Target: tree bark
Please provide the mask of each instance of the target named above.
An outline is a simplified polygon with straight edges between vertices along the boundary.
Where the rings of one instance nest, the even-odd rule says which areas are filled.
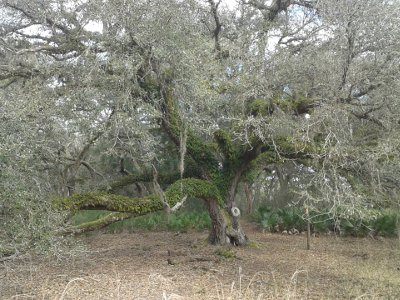
[[[244,189],[246,197],[247,207],[247,213],[250,214],[253,212],[253,208],[254,196],[252,190],[250,186],[246,181],[244,184]]]
[[[98,230],[102,228],[106,227],[112,224],[132,217],[132,215],[128,213],[125,213],[113,212],[103,217],[96,220],[80,224],[71,228],[67,228],[67,229],[63,231],[63,234],[69,233],[74,234],[78,234],[91,231]]]
[[[209,240],[210,244],[217,245],[221,245],[226,244],[229,240],[226,233],[226,227],[227,227],[225,219],[220,209],[216,200],[214,199],[208,199],[206,202],[209,213],[211,220],[211,227],[209,236]]]

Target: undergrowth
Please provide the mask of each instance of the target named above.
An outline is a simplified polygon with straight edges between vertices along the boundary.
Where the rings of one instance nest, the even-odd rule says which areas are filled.
[[[148,231],[177,231],[200,230],[208,229],[211,223],[209,215],[207,211],[198,211],[192,212],[183,211],[168,215],[164,212],[157,212],[146,215],[133,218],[112,224],[106,228],[106,232],[131,232],[147,230]],[[95,211],[79,211],[72,219],[72,223],[76,225],[95,220],[108,214],[110,212],[100,211]]]
[[[333,215],[328,211],[311,211],[309,216],[312,232],[325,233],[332,232],[343,235],[359,236],[360,237],[370,235],[378,235],[390,237],[395,237],[398,233],[398,225],[399,215],[395,211],[386,209],[384,210],[375,210],[367,217],[362,218],[355,216],[346,217]],[[302,208],[292,207],[274,209],[267,207],[260,207],[258,211],[251,216],[252,220],[261,225],[263,229],[272,232],[279,232],[288,231],[292,229],[296,229],[301,232],[306,230],[306,217]]]

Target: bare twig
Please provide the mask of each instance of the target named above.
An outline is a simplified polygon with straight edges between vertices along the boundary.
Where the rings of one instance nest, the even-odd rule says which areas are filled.
[[[182,199],[182,200],[177,203],[171,208],[167,200],[164,192],[160,186],[158,182],[158,173],[154,165],[153,166],[153,183],[154,189],[156,193],[160,198],[161,202],[162,202],[164,207],[168,214],[169,213],[173,213],[180,209],[183,205],[184,203],[187,199],[187,195],[185,195]]]

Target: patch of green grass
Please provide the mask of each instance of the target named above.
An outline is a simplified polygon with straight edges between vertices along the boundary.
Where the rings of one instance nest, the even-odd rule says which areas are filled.
[[[211,221],[207,211],[197,211],[191,212],[185,211],[181,211],[174,214],[167,215],[165,212],[157,212],[146,215],[133,218],[112,224],[106,228],[106,232],[120,232],[125,231],[129,232],[142,231],[151,231],[155,230],[161,231],[165,230],[170,231],[177,231],[200,230],[208,229],[211,225]],[[79,211],[72,219],[72,223],[76,225],[95,220],[102,217],[110,213],[105,211],[92,211]]]
[[[167,224],[167,229],[174,231],[179,231],[191,229],[200,230],[208,229],[211,225],[211,220],[207,211],[200,212],[180,212],[176,214],[170,215]]]
[[[110,213],[105,211],[99,210],[87,210],[85,211],[78,211],[71,219],[71,223],[74,225],[78,225],[87,222],[93,221],[102,217],[103,217]]]

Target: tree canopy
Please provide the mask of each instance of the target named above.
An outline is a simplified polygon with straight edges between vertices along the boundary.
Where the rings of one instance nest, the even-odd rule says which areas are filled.
[[[211,243],[245,244],[247,238],[240,225],[235,203],[239,182],[253,184],[260,175],[271,167],[294,163],[303,179],[298,199],[312,205],[324,205],[352,213],[370,205],[393,205],[398,203],[399,169],[400,86],[399,67],[400,5],[396,1],[330,0],[239,0],[233,9],[216,0],[62,1],[0,0],[0,138],[1,185],[0,212],[6,223],[16,211],[28,216],[34,211],[55,216],[47,204],[69,210],[103,208],[113,211],[107,218],[87,227],[93,229],[136,215],[174,206],[189,197],[206,200],[213,224],[210,236]],[[134,191],[122,191],[127,185],[134,185]],[[33,208],[20,205],[30,200]]]

